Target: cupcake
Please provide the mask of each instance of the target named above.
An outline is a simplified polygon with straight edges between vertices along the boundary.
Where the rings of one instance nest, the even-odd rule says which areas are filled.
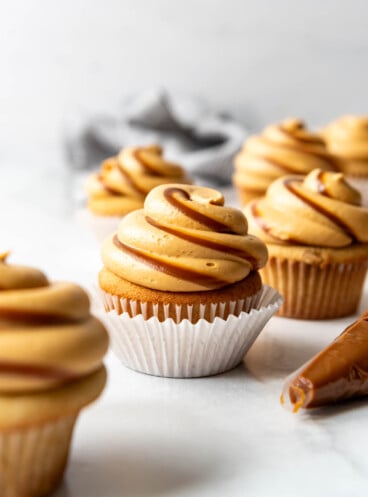
[[[105,240],[102,247],[102,258],[104,266],[99,275],[99,284],[101,289],[113,346],[125,364],[140,371],[166,376],[202,376],[223,371],[236,365],[279,303],[277,293],[263,287],[258,270],[267,262],[267,251],[264,243],[248,233],[246,219],[240,210],[224,206],[224,197],[216,190],[188,185],[172,184],[158,186],[147,195],[143,208],[127,215],[121,222],[117,231]]]
[[[107,334],[101,323],[90,314],[88,296],[79,286],[69,283],[50,283],[42,272],[35,269],[7,264],[6,253],[0,256],[0,480],[0,495],[5,497],[44,496],[53,490],[60,481],[67,463],[69,447],[75,422],[80,410],[99,396],[105,386],[106,374],[102,362],[108,343]]]
[[[337,163],[339,168],[344,174],[347,180],[357,189],[362,193],[362,204],[368,206],[368,117],[352,116],[345,116],[332,123],[322,132],[330,151],[337,159]]]
[[[145,197],[150,190],[158,185],[168,183],[188,183],[189,181],[183,168],[164,159],[161,147],[153,145],[145,147],[132,147],[123,149],[116,157],[109,158],[102,163],[100,171],[91,175],[87,180],[86,189],[88,198],[87,209],[84,213],[84,217],[90,225],[99,240],[103,239],[117,228],[120,219],[128,213],[136,209],[142,208]]]
[[[296,318],[309,319],[335,318],[351,314],[357,311],[368,264],[368,209],[361,207],[361,195],[345,181],[342,173],[332,173],[317,169],[305,176],[290,176],[278,179],[269,187],[265,196],[250,203],[245,211],[248,216],[250,229],[266,243],[269,251],[269,261],[261,273],[265,282],[276,287],[284,297],[284,303],[279,311],[279,315]]]
[[[296,119],[288,119],[279,124],[266,127],[261,135],[252,136],[247,139],[242,149],[235,158],[235,173],[233,177],[233,183],[238,192],[241,204],[245,205],[250,201],[265,194],[268,187],[273,181],[282,176],[292,174],[307,174],[315,168],[329,171],[336,169],[334,160],[327,150],[323,138],[307,130],[303,122]]]

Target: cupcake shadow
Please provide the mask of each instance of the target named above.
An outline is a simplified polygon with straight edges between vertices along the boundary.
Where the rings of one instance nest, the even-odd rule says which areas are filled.
[[[250,374],[260,381],[285,379],[290,374],[299,368],[334,340],[356,317],[350,316],[345,318],[320,321],[295,320],[277,317],[272,320],[253,346],[245,358],[244,363]]]
[[[188,492],[214,478],[221,462],[217,457],[210,453],[200,460],[195,456],[196,448],[191,446],[190,442],[183,444],[174,444],[158,438],[154,439],[147,439],[145,443],[138,442],[133,445],[115,445],[103,448],[99,445],[93,452],[87,452],[80,454],[72,460],[65,478],[55,497],[71,497],[75,495],[79,497],[115,497],[119,495],[125,495],[131,497],[161,497],[175,495],[184,489]]]

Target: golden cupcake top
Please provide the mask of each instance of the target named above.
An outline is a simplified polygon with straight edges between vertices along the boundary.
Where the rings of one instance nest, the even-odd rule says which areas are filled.
[[[183,168],[178,165],[168,161],[164,158],[162,148],[156,145],[142,147],[131,147],[123,149],[117,156],[109,158],[102,163],[100,171],[90,176],[87,182],[86,187],[88,198],[88,206],[93,213],[101,215],[120,216],[139,208],[143,207],[144,198],[151,189],[161,184],[170,183],[186,183],[190,182]]]
[[[158,186],[147,195],[143,209],[132,212],[123,218],[116,233],[106,239],[102,247],[102,259],[106,268],[117,276],[136,284],[155,290],[178,292],[187,292],[213,290],[243,280],[252,271],[261,268],[267,261],[267,250],[263,242],[248,233],[248,226],[246,218],[240,210],[225,206],[222,194],[215,190],[191,185],[172,184]]]
[[[41,271],[27,267],[8,264],[7,253],[0,255],[0,394],[35,392],[51,389],[80,379],[102,368],[102,358],[107,349],[108,341],[106,332],[101,323],[90,314],[88,296],[82,288],[72,283],[60,282],[51,283]]]
[[[335,155],[338,160],[338,164],[340,169],[348,174],[359,176],[368,176],[368,116],[355,116],[347,115],[333,122],[323,130],[323,135],[326,140],[330,152]]]
[[[342,173],[333,173],[317,169],[305,176],[287,176],[279,179],[272,183],[267,191],[266,196],[251,202],[245,211],[248,217],[251,231],[268,243],[316,246],[331,248],[347,247],[357,243],[368,243],[368,209],[362,207],[360,194],[345,181]]]
[[[307,174],[315,168],[326,170],[336,170],[335,162],[330,154],[322,137],[308,130],[303,122],[297,119],[289,119],[277,124],[271,125],[265,128],[261,134],[252,136],[247,139],[242,149],[235,159],[235,169],[234,182],[238,187],[257,192],[261,195],[265,192],[270,183],[281,176],[289,174]]]

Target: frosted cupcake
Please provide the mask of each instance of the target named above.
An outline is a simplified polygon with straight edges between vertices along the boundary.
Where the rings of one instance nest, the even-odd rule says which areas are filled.
[[[125,364],[141,371],[168,376],[201,376],[226,370],[240,362],[246,349],[262,328],[253,325],[251,310],[262,327],[275,309],[272,305],[277,301],[278,295],[263,288],[258,271],[267,261],[267,251],[264,243],[248,233],[247,222],[240,210],[224,206],[224,197],[215,190],[187,185],[173,184],[158,186],[147,195],[143,209],[128,214],[120,223],[118,232],[108,237],[102,245],[103,268],[99,275],[105,308],[110,317],[117,318],[108,320],[112,331],[113,344]]]
[[[368,209],[361,207],[361,195],[345,181],[342,173],[325,172],[317,168],[305,177],[299,176],[290,176],[276,180],[268,189],[266,196],[250,203],[245,210],[249,220],[250,229],[266,243],[269,251],[269,261],[262,273],[264,281],[278,289],[284,297],[284,303],[279,312],[281,316],[306,319],[336,318],[354,313],[358,307],[368,264]]]
[[[256,198],[264,195],[269,185],[279,177],[292,174],[307,174],[315,168],[330,171],[336,169],[335,161],[328,152],[323,138],[307,130],[303,122],[297,119],[290,119],[277,124],[266,127],[262,134],[253,136],[247,139],[242,149],[235,159],[235,173],[233,177],[233,183],[238,192],[240,200],[243,205]]]
[[[142,208],[145,197],[150,190],[158,185],[168,183],[186,183],[190,182],[183,168],[164,159],[161,147],[154,145],[145,147],[132,147],[123,149],[116,157],[109,158],[102,163],[100,171],[91,175],[87,181],[86,188],[88,199],[87,204],[88,212],[85,216],[99,240],[103,239],[117,228],[120,219],[128,213],[136,209]]]
[[[107,334],[101,323],[90,314],[88,296],[79,286],[69,283],[50,283],[42,272],[31,268],[6,264],[6,253],[0,256],[0,495],[8,497],[37,497],[46,495],[56,487],[62,478],[67,462],[70,443],[75,422],[80,410],[99,396],[105,384],[106,373],[101,360],[108,346]]]
[[[345,116],[328,125],[323,132],[323,135],[330,151],[337,159],[337,163],[339,168],[344,174],[347,180],[356,188],[361,192],[363,205],[368,205],[368,116]]]

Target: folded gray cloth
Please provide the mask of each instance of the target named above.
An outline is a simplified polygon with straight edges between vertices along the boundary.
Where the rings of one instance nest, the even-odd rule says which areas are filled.
[[[226,184],[230,182],[232,171],[232,162],[235,154],[239,149],[247,133],[243,126],[228,116],[212,113],[203,102],[197,99],[175,95],[169,95],[166,91],[155,89],[126,99],[116,115],[99,115],[82,118],[75,118],[67,123],[65,139],[65,150],[70,164],[77,169],[96,168],[102,159],[115,154],[123,147],[127,146],[157,143],[164,147],[166,157],[183,165],[192,176],[211,184]]]

